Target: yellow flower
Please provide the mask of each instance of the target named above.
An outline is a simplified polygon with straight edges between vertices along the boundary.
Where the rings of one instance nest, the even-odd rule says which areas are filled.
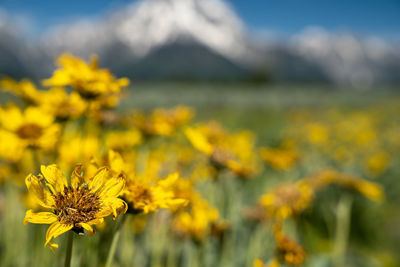
[[[120,173],[127,174],[127,179],[126,186],[122,194],[123,197],[127,202],[129,206],[129,211],[133,213],[142,213],[146,214],[157,210],[161,208],[175,210],[188,204],[188,200],[180,198],[175,195],[174,189],[180,178],[178,173],[169,174],[165,179],[160,179],[152,175],[134,175],[135,167],[131,164],[127,164],[119,153],[111,150],[108,154],[108,163],[113,173],[118,174]]]
[[[367,172],[373,176],[375,177],[378,176],[386,171],[388,167],[389,163],[389,154],[384,151],[381,151],[374,154],[366,159],[366,164]]]
[[[184,131],[186,136],[194,147],[198,150],[204,153],[209,156],[211,156],[213,152],[214,149],[212,144],[208,141],[207,136],[197,129],[188,127]]]
[[[108,168],[100,168],[94,177],[89,180],[85,180],[81,175],[81,168],[79,164],[71,174],[70,184],[68,184],[67,179],[59,168],[55,165],[43,166],[42,164],[41,169],[42,174],[37,177],[31,174],[26,177],[25,182],[30,194],[34,196],[38,204],[49,211],[35,213],[31,210],[27,210],[24,220],[24,224],[30,223],[41,224],[51,224],[47,231],[45,246],[50,244],[50,249],[58,245],[50,243],[52,239],[70,230],[79,231],[87,230],[90,235],[94,234],[94,230],[92,226],[103,222],[103,218],[112,214],[115,220],[117,215],[126,212],[127,206],[125,202],[118,197],[125,184],[125,180],[123,176],[111,177]]]
[[[83,100],[77,92],[72,92],[69,96],[65,90],[65,89],[58,87],[54,87],[49,90],[42,93],[40,104],[43,109],[54,115],[57,119],[65,120],[71,118],[78,118],[84,113],[87,108],[87,104],[84,99]]]
[[[269,215],[278,219],[285,219],[289,217],[297,215],[305,209],[311,204],[314,194],[312,188],[306,184],[301,182],[295,183],[289,183],[280,185],[261,197],[259,201],[261,205],[267,208]]]
[[[155,181],[151,181],[141,180],[133,178],[127,180],[127,185],[123,193],[123,197],[133,208],[132,212],[140,212],[147,213],[155,211],[161,208],[175,210],[179,207],[184,206],[189,202],[185,199],[181,198],[177,198],[174,193],[173,188],[179,177],[179,173],[173,173],[164,179],[160,179]]]
[[[357,180],[352,183],[353,187],[366,197],[376,202],[381,202],[384,200],[385,196],[382,187],[376,183],[375,183],[360,179]]]
[[[177,129],[191,120],[194,115],[192,110],[185,106],[178,106],[171,109],[161,109],[163,108],[156,109],[147,117],[141,113],[135,113],[133,117],[133,124],[138,128],[145,134],[148,135],[171,136]]]
[[[19,137],[13,133],[0,129],[0,158],[14,162],[15,162],[19,161],[22,157],[25,150],[25,144],[21,142]]]
[[[32,82],[26,79],[24,79],[19,82],[16,81],[10,78],[5,78],[1,80],[0,81],[0,87],[1,87],[6,91],[7,91],[11,92],[25,100],[30,103],[36,104],[40,103],[42,99],[41,96],[40,92]]]
[[[174,220],[173,225],[174,230],[179,234],[183,235],[187,235],[193,238],[197,241],[202,241],[206,236],[210,234],[212,224],[216,223],[218,219],[219,215],[218,210],[215,208],[210,206],[207,201],[201,198],[202,197],[198,197],[190,203],[189,211],[182,211],[177,214]]]
[[[59,156],[58,162],[63,169],[71,169],[76,162],[80,162],[86,165],[90,163],[90,160],[100,152],[101,146],[100,140],[94,135],[88,135],[83,137],[79,135],[74,135],[66,134],[58,148]]]
[[[254,153],[255,147],[254,135],[250,132],[246,131],[234,134],[231,134],[225,131],[220,125],[215,122],[209,122],[211,123],[195,126],[197,127],[188,127],[183,131],[193,147],[208,156],[212,164],[218,168],[227,168],[240,177],[247,178],[259,171],[259,164],[256,154]]]
[[[295,163],[298,158],[298,152],[293,148],[288,148],[282,147],[284,148],[275,148],[277,149],[269,148],[261,148],[260,153],[262,159],[266,162],[272,167],[279,170],[287,170],[291,168]]]
[[[2,128],[13,134],[15,136],[22,146],[27,147],[41,148],[47,150],[52,149],[57,141],[60,129],[59,125],[53,123],[54,117],[46,112],[42,109],[37,107],[29,107],[22,112],[19,108],[13,105],[10,105],[5,108],[0,108],[0,124]]]
[[[378,184],[350,175],[338,172],[334,170],[325,170],[319,174],[315,177],[303,179],[303,183],[307,184],[315,190],[318,190],[331,184],[336,184],[345,187],[357,190],[360,193],[366,197],[376,202],[382,202],[385,197],[382,187]]]
[[[137,145],[141,144],[142,140],[142,136],[139,130],[135,129],[130,129],[126,131],[114,131],[107,133],[105,139],[105,143],[106,147],[113,150],[120,151],[128,150]]]
[[[281,231],[281,227],[278,223],[278,225],[275,225],[275,230],[274,228],[276,243],[277,241],[277,250],[278,258],[280,259],[281,258],[286,263],[290,265],[299,265],[303,263],[306,257],[306,254],[302,246],[284,234],[282,230]]]
[[[308,132],[308,138],[311,143],[316,144],[323,144],[327,142],[328,141],[329,133],[327,127],[324,125],[316,123],[310,123],[307,128]]]
[[[98,68],[98,59],[96,56],[92,57],[91,62],[88,64],[79,58],[68,54],[62,54],[58,59],[59,68],[54,72],[52,77],[43,81],[43,85],[56,87],[63,86],[70,86],[75,90],[83,97],[88,99],[92,99],[112,94],[119,94],[121,87],[126,87],[129,83],[129,80],[125,78],[117,79],[107,70]]]

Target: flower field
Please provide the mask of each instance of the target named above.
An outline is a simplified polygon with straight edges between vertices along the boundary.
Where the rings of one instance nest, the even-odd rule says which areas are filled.
[[[69,54],[63,54],[58,58],[53,74],[37,83],[27,80],[1,79],[0,138],[0,266],[133,266],[137,267],[324,266],[399,266],[400,227],[400,181],[400,99],[398,93],[388,90],[377,92],[354,92],[309,88],[240,88],[228,84],[216,88],[206,84],[193,89],[177,84],[137,85],[125,78],[115,77],[109,70],[100,68],[96,56],[87,62]]]

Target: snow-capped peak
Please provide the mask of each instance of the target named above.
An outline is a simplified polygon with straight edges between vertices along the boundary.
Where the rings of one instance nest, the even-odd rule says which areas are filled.
[[[244,25],[229,5],[221,0],[144,0],[129,5],[125,8],[114,13],[100,21],[80,21],[75,23],[56,27],[49,32],[44,39],[45,43],[54,46],[56,50],[68,49],[79,54],[86,54],[84,50],[90,49],[97,52],[110,42],[117,41],[129,47],[134,55],[140,57],[144,56],[156,48],[182,38],[188,38],[208,47],[214,51],[232,59],[241,59],[249,52],[246,46],[247,38]]]

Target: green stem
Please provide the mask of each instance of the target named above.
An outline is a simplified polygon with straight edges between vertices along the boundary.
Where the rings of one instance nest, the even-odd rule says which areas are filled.
[[[66,254],[64,267],[70,267],[71,263],[72,254],[73,238],[73,231],[69,230],[71,231],[68,231]]]
[[[346,251],[347,249],[350,228],[351,212],[352,198],[347,195],[343,195],[341,198],[337,207],[336,215],[337,217],[336,230],[333,255],[334,257],[333,262],[335,267],[341,267],[345,266]]]
[[[105,267],[111,267],[112,262],[115,254],[118,243],[121,233],[124,224],[125,218],[129,215],[126,215],[122,216],[118,221],[115,230],[111,245],[107,258]]]

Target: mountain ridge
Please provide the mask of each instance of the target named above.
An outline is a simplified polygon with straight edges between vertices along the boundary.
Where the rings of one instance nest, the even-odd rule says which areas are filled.
[[[177,77],[195,79],[218,79],[245,80],[256,73],[279,80],[288,81],[318,81],[342,84],[367,85],[379,82],[400,83],[400,51],[399,46],[373,36],[359,36],[346,32],[329,32],[319,28],[309,28],[289,38],[269,42],[248,29],[231,6],[222,0],[143,0],[114,11],[102,18],[95,20],[84,20],[54,27],[43,35],[37,43],[30,43],[20,37],[18,33],[6,19],[1,19],[2,13],[0,12],[0,43],[0,72],[16,76],[26,75],[36,77],[42,77],[51,73],[54,59],[60,53],[67,51],[87,59],[90,54],[96,53],[100,56],[101,64],[120,74],[137,79],[173,79]],[[39,67],[36,62],[41,62]]]

